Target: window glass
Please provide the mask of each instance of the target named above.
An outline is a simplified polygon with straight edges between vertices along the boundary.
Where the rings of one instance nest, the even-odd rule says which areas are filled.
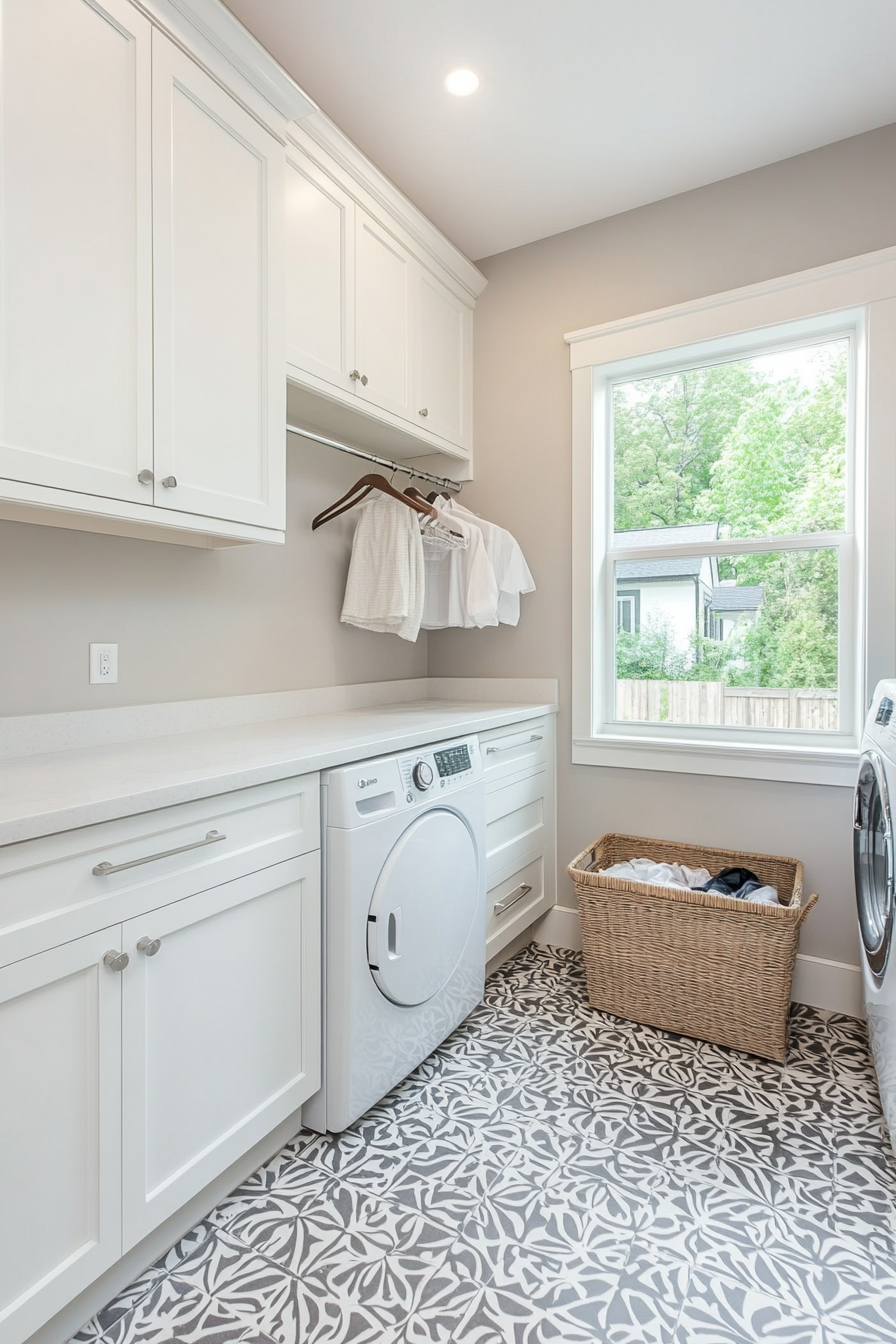
[[[616,615],[616,716],[619,720],[703,724],[726,724],[760,728],[837,730],[839,722],[838,683],[838,550],[834,548],[754,552],[724,557],[673,554],[652,559],[615,561],[616,595],[638,589],[638,603],[631,599],[631,625]]]
[[[677,529],[701,524],[712,537],[748,538],[842,530],[845,520],[848,339],[843,338],[703,367],[613,384],[614,547],[661,544],[682,539]]]

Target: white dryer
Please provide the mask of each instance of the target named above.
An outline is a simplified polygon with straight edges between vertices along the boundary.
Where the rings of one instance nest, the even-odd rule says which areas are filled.
[[[342,1131],[405,1077],[464,1019],[483,996],[485,962],[485,792],[478,738],[474,736],[334,769],[322,775],[324,910],[324,1024],[322,1088],[303,1108],[303,1124],[318,1131]]]
[[[896,1145],[896,956],[892,949],[894,934],[894,882],[896,878],[896,860],[890,800],[896,793],[896,680],[884,680],[877,685],[866,722],[854,804],[853,828],[855,884],[862,953],[864,992],[869,1034],[887,1126]]]

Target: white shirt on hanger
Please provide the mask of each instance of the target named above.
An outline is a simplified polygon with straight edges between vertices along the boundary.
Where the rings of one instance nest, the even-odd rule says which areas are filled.
[[[473,522],[480,529],[488,557],[492,566],[499,592],[497,607],[497,620],[501,623],[515,626],[519,623],[520,609],[520,594],[535,591],[535,584],[518,542],[507,530],[474,514],[455,499],[450,499],[444,504],[443,513],[452,520]]]
[[[417,640],[424,606],[424,573],[423,550],[416,511],[376,490],[362,508],[355,532],[341,618],[342,622],[377,632],[391,632],[411,642]]]
[[[498,587],[486,550],[478,519],[472,521],[447,512],[436,503],[437,519],[445,528],[463,534],[466,544],[463,548],[438,550],[424,547],[425,591],[422,625],[423,629],[462,628],[478,628],[497,625]]]

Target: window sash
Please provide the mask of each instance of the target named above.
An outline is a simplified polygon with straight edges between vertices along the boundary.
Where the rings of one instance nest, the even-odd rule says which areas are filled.
[[[756,743],[771,746],[820,746],[857,745],[862,709],[858,693],[864,679],[863,639],[860,627],[862,523],[856,508],[864,483],[863,425],[858,423],[865,396],[863,315],[854,311],[826,316],[815,323],[800,321],[790,340],[780,326],[752,332],[738,343],[736,336],[708,342],[681,360],[674,349],[654,353],[650,358],[592,368],[592,481],[594,486],[591,573],[593,605],[592,639],[591,736]],[[849,340],[847,410],[845,528],[841,531],[723,539],[713,542],[631,546],[615,545],[613,391],[615,383],[719,364],[840,338]],[[838,553],[838,670],[839,722],[837,730],[765,729],[735,725],[668,724],[663,722],[619,720],[616,716],[615,562],[691,556],[729,556],[806,549],[835,549]]]

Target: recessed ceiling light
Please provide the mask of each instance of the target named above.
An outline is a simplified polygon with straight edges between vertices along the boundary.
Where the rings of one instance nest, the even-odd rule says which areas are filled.
[[[467,96],[477,91],[480,85],[480,79],[474,71],[466,68],[459,68],[450,72],[445,79],[445,87],[451,93],[457,96]]]

